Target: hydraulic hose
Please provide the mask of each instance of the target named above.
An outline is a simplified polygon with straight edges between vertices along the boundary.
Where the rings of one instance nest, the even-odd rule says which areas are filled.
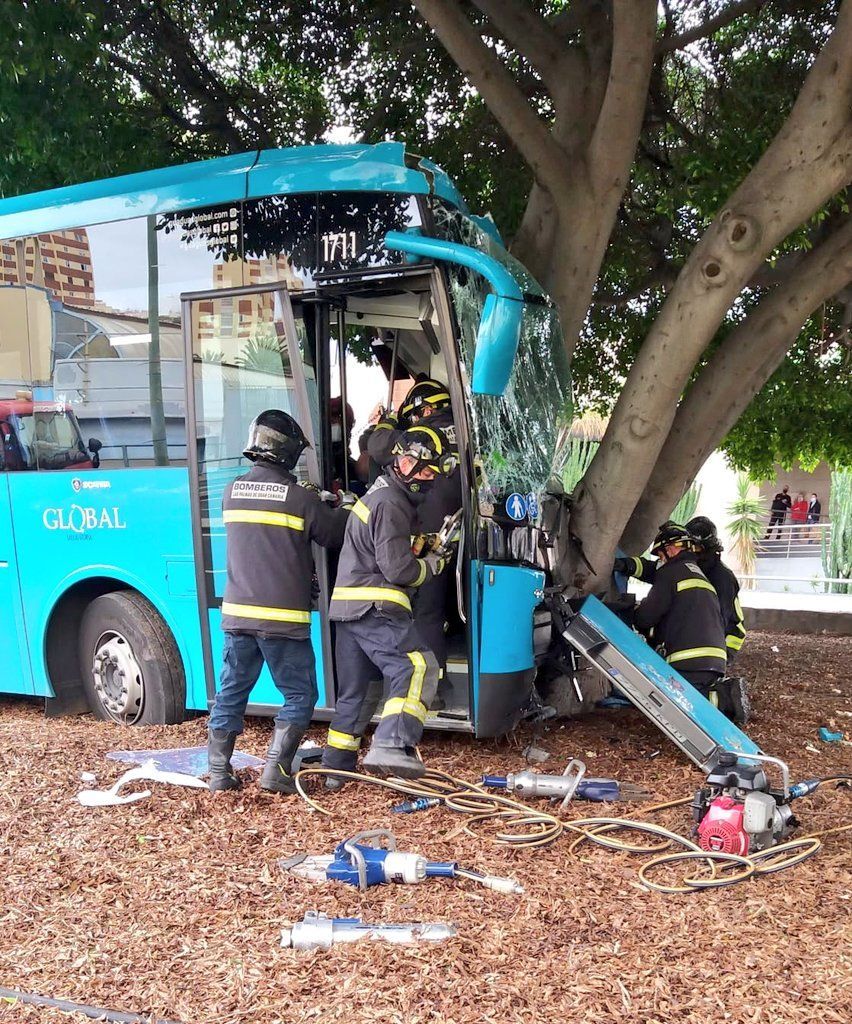
[[[110,1022],[114,1024],[178,1024],[178,1022],[150,1016],[143,1016],[133,1013],[100,1008],[65,1000],[52,998],[30,993],[25,993],[10,989],[0,988],[0,999],[49,1008],[57,1009],[63,1012],[80,1014],[95,1020]]]
[[[568,820],[486,790],[480,786],[431,769],[418,781],[407,781],[375,778],[357,773],[318,766],[304,769],[295,776],[296,790],[309,806],[323,815],[332,816],[332,812],[306,793],[303,783],[309,775],[328,776],[376,786],[417,798],[439,798],[448,809],[463,816],[463,822],[445,837],[449,841],[461,833],[478,838],[478,828],[486,824],[492,827],[491,842],[516,848],[534,848],[551,844],[567,831],[576,834],[568,850],[572,854],[582,842],[591,842],[608,849],[653,857],[640,868],[639,878],[647,888],[666,893],[679,894],[729,886],[760,875],[774,873],[794,866],[817,853],[822,846],[821,836],[852,831],[852,824],[831,828],[780,844],[758,853],[743,857],[703,850],[691,840],[653,823],[624,818],[598,817]],[[710,868],[710,878],[685,878],[683,886],[666,886],[649,878],[647,874],[656,867],[688,860],[704,861]],[[640,845],[616,838],[612,833],[623,830],[632,831],[662,839],[662,844]],[[643,810],[646,815],[691,803],[690,797],[650,805]],[[813,780],[820,784],[849,780],[849,775]],[[669,852],[672,846],[681,847],[681,851]],[[740,866],[740,870],[731,872],[732,865]]]

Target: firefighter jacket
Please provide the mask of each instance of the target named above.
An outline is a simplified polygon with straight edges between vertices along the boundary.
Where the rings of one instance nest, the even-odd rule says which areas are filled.
[[[311,586],[314,570],[311,541],[326,547],[341,546],[349,513],[343,509],[334,509],[323,503],[315,492],[300,486],[293,475],[272,464],[259,462],[247,473],[234,480],[226,489],[223,501],[223,515],[227,539],[227,579],[222,609],[222,629],[226,631],[301,639],[309,638],[311,611]]]
[[[737,653],[742,647],[746,634],[743,612],[738,598],[739,584],[737,578],[730,568],[723,563],[718,552],[695,554],[695,561],[716,591],[726,635],[725,639],[728,658]],[[656,560],[633,556],[634,567],[630,574],[647,583],[653,583],[658,564]]]
[[[417,532],[432,533],[439,531],[446,517],[453,514],[462,507],[461,474],[457,468],[450,476],[439,476],[417,509]],[[393,460],[392,450],[403,432],[396,427],[394,418],[381,419],[369,436],[367,448],[370,458],[383,469]],[[453,452],[457,453],[458,447],[452,409],[446,408],[435,413],[429,417],[418,421],[417,426],[438,428],[444,433]]]
[[[716,552],[699,554],[695,560],[716,590],[726,634],[725,640],[729,657],[741,650],[746,634],[743,612],[738,596],[740,590],[738,579],[730,568],[722,562],[720,555]]]
[[[667,661],[678,670],[717,672],[724,675],[726,664],[725,636],[716,590],[695,562],[695,553],[683,552],[656,568],[650,592],[637,608],[634,621],[637,628],[646,634],[653,629],[654,641],[663,645]]]
[[[388,614],[410,616],[412,609],[409,590],[420,586],[431,573],[426,560],[416,558],[411,551],[411,540],[416,512],[415,498],[390,471],[386,471],[353,507],[347,527],[330,605],[330,618],[337,621],[349,621],[361,618],[373,607]]]

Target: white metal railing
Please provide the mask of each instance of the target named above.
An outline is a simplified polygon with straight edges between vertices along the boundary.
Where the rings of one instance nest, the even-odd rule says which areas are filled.
[[[787,558],[808,555],[819,556],[824,543],[830,543],[831,524],[826,517],[821,517],[819,522],[795,522],[773,523],[767,518],[765,535],[754,543],[757,555],[770,555]]]

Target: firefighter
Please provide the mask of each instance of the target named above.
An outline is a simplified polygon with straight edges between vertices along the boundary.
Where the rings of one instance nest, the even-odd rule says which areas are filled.
[[[713,686],[724,677],[726,665],[725,633],[716,590],[696,563],[697,543],[684,527],[669,522],[662,525],[650,551],[658,558],[650,592],[636,609],[634,623],[646,636],[653,631],[653,642],[663,647],[667,661],[704,696],[708,697]]]
[[[240,784],[230,764],[237,735],[241,733],[248,696],[265,663],[285,702],[279,711],[260,781],[262,789],[279,793],[296,792],[290,770],[293,757],[309,725],[318,695],[310,629],[313,573],[312,540],[328,548],[341,546],[349,512],[344,508],[330,508],[312,488],[299,486],[292,472],[308,443],[298,423],[284,411],[270,409],[258,415],[251,425],[244,455],[255,465],[226,489],[222,505],[227,538],[227,580],[222,609],[222,627],[225,637],[220,689],[209,717],[208,752],[211,791],[237,789]]]
[[[366,699],[371,686],[383,678],[387,685],[387,698],[363,767],[373,774],[418,779],[426,769],[414,753],[438,680],[438,664],[412,618],[411,592],[442,573],[445,561],[435,552],[417,559],[410,548],[417,506],[426,500],[436,482],[454,470],[456,460],[443,433],[421,424],[399,434],[392,451],[392,459],[366,495],[354,505],[347,528],[330,606],[330,617],[336,624],[337,701],[322,762],[325,767],[353,770],[363,734],[375,708],[375,700]],[[333,779],[328,788],[338,788]]]
[[[738,598],[739,584],[736,576],[721,559],[722,546],[719,540],[715,524],[708,517],[696,516],[684,526],[696,542],[698,549],[695,560],[699,567],[716,590],[726,634],[726,647],[728,667],[743,645],[746,634],[742,609]],[[650,559],[637,557],[616,558],[614,571],[638,578],[647,583],[653,583],[658,562]]]
[[[371,459],[381,467],[387,466],[402,429],[419,424],[439,428],[448,441],[453,454],[457,454],[456,431],[448,388],[438,381],[428,378],[415,382],[400,405],[398,419],[392,414],[384,414],[370,434],[368,448]],[[446,707],[450,693],[446,672],[447,653],[446,628],[448,593],[452,573],[448,571],[426,581],[416,593],[413,604],[413,615],[421,637],[437,659],[440,673],[437,695],[432,705],[437,711]],[[440,476],[417,509],[417,533],[428,535],[438,533],[447,517],[462,507],[461,480],[459,473]]]

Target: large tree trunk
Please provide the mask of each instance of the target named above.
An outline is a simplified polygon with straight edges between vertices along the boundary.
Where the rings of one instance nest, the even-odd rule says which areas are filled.
[[[852,2],[842,7],[834,32],[811,69],[797,101],[777,137],[710,226],[690,256],[631,369],[601,445],[577,492],[573,531],[582,539],[593,574],[582,564],[573,565],[575,584],[583,591],[605,588],[616,546],[650,476],[672,424],[679,399],[694,368],[735,298],[771,251],[851,179],[852,164]]]
[[[621,546],[627,552],[643,551],[661,521],[668,516],[710,453],[722,442],[755,396],[783,360],[808,318],[822,304],[852,281],[852,218],[847,217],[842,225],[812,251],[790,272],[788,280],[779,284],[722,343],[692,385],[677,412],[672,428],[641,498],[622,537]]]

